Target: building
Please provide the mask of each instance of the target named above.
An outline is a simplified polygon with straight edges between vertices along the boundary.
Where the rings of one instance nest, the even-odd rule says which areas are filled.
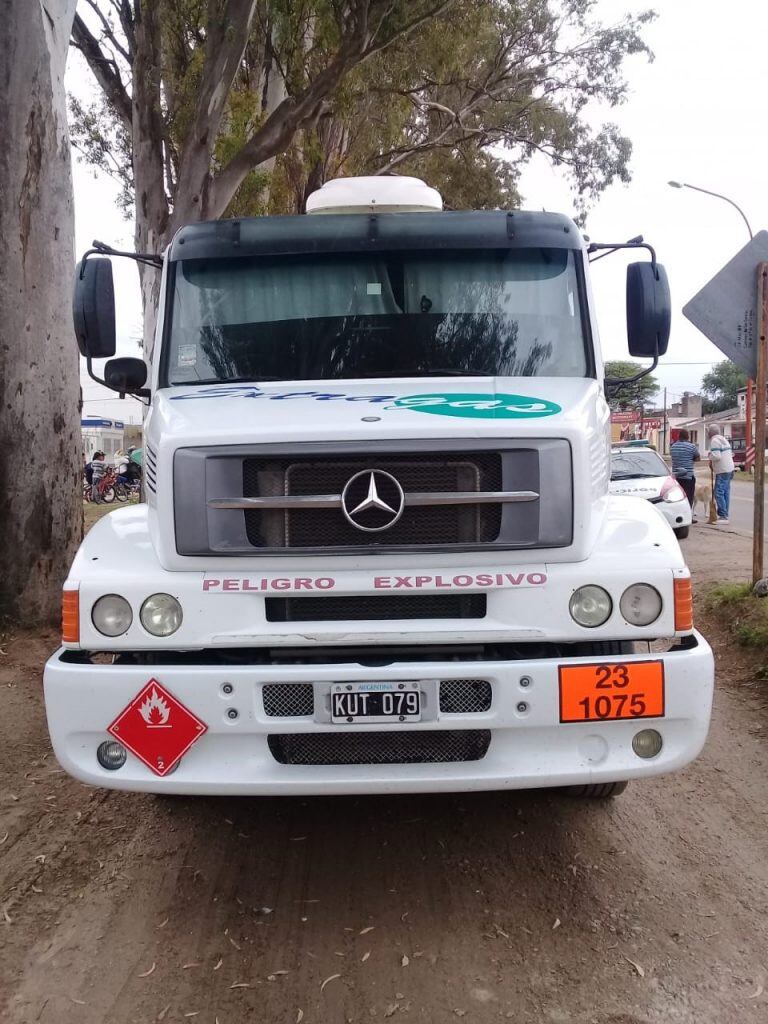
[[[84,455],[86,462],[90,461],[96,451],[103,451],[107,462],[113,461],[116,453],[123,447],[124,439],[124,422],[101,417],[95,416],[81,420],[81,431]]]

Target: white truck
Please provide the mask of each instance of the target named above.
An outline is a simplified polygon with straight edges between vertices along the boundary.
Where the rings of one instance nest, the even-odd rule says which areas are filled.
[[[139,359],[110,359],[103,371],[108,387],[146,399],[144,503],[109,513],[87,534],[63,589],[63,643],[45,667],[45,698],[52,745],[63,768],[85,783],[118,789],[183,794],[350,794],[568,787],[575,795],[613,796],[630,780],[677,770],[697,756],[707,735],[713,688],[712,651],[693,627],[690,575],[671,529],[647,502],[609,494],[609,416],[588,267],[590,253],[645,243],[589,245],[569,218],[543,212],[443,212],[439,195],[418,179],[387,177],[331,181],[308,200],[308,215],[195,223],[180,229],[157,265],[162,280],[151,370]],[[110,247],[96,243],[77,268],[74,304],[77,341],[88,362],[116,354]],[[648,245],[649,257],[627,267],[629,352],[656,361],[668,344],[671,300],[663,269]]]

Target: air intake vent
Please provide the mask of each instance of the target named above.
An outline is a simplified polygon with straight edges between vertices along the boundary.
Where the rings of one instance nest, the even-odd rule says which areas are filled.
[[[470,714],[486,712],[490,710],[492,701],[492,687],[488,681],[480,679],[453,679],[440,681],[440,712],[446,714]]]
[[[148,489],[156,494],[157,466],[157,460],[156,453],[149,445],[145,445],[144,449],[143,468],[145,482]]]
[[[385,764],[449,763],[475,761],[485,758],[492,736],[489,730],[467,730],[445,731],[419,730],[421,731],[391,732],[311,733],[288,735],[269,735],[268,740],[269,749],[277,762],[287,765],[362,765]]]
[[[479,619],[486,616],[486,594],[431,594],[414,596],[367,595],[357,596],[328,596],[289,598],[265,598],[267,622],[343,621],[377,621],[397,619]]]
[[[276,684],[265,684],[262,689],[262,696],[265,714],[269,717],[311,717],[314,712],[314,691],[312,683],[280,683]]]

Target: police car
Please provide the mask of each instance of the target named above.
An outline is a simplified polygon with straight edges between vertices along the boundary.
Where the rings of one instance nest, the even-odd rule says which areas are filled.
[[[675,478],[671,476],[668,466],[655,450],[647,445],[620,444],[611,447],[611,462],[610,493],[644,498],[651,502],[665,518],[679,539],[687,538],[692,520],[692,511],[684,492]]]

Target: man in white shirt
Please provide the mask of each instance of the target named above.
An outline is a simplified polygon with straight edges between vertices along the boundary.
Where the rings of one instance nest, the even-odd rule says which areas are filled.
[[[707,433],[709,440],[709,457],[715,477],[714,496],[717,508],[718,524],[727,524],[729,520],[730,488],[734,470],[734,464],[731,446],[729,441],[720,431],[719,424],[713,423],[707,427]]]

